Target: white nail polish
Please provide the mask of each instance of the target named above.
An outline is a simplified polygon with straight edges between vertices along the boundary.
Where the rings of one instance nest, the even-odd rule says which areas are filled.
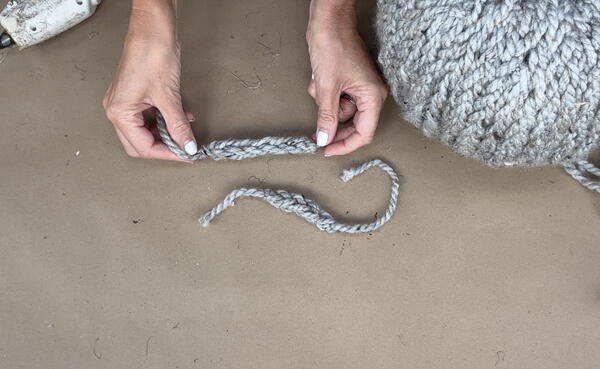
[[[196,142],[192,140],[193,141],[188,141],[184,146],[184,148],[185,152],[189,155],[195,155],[197,152],[198,151],[197,144]]]
[[[328,137],[328,136],[327,132],[319,130],[317,134],[317,146],[319,147],[323,147],[327,145]]]

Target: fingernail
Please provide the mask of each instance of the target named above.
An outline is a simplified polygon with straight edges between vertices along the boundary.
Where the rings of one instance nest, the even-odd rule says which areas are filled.
[[[323,147],[327,145],[328,137],[328,136],[327,132],[319,130],[317,133],[317,146],[319,147]]]
[[[324,157],[329,157],[333,155],[330,154],[324,154]]]
[[[195,155],[197,152],[198,151],[197,144],[194,140],[190,140],[192,141],[188,141],[184,146],[184,148],[185,152],[189,155]]]

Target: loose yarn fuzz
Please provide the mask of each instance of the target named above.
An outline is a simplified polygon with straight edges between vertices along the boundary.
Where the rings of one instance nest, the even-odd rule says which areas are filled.
[[[378,0],[377,20],[376,25],[380,49],[378,61],[395,99],[402,107],[406,120],[420,129],[428,136],[442,141],[460,155],[478,159],[491,166],[524,166],[561,165],[577,180],[590,189],[600,191],[600,170],[587,161],[591,151],[600,146],[600,2],[593,0]]]
[[[234,205],[234,201],[241,197],[251,197],[263,199],[272,206],[286,213],[293,213],[320,229],[329,233],[341,232],[350,233],[362,233],[374,231],[388,222],[396,211],[399,191],[399,177],[392,167],[380,159],[374,159],[358,166],[344,171],[340,177],[345,182],[373,167],[377,167],[387,173],[391,180],[391,192],[387,208],[383,214],[370,223],[348,224],[339,222],[329,213],[323,209],[313,200],[305,198],[302,194],[279,190],[256,188],[241,188],[233,190],[218,204],[211,210],[205,213],[198,221],[205,227],[217,216],[229,207]],[[157,110],[156,117],[157,126],[160,137],[167,147],[180,158],[188,160],[199,160],[207,158],[218,160],[226,159],[239,160],[267,155],[298,154],[308,154],[317,152],[317,146],[308,137],[267,137],[259,139],[232,139],[217,141],[201,146],[197,154],[189,155],[174,142],[167,129],[164,117]]]

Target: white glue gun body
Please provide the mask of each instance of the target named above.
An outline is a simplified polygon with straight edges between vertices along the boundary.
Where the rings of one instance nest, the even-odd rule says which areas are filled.
[[[0,48],[15,45],[21,49],[37,44],[63,32],[90,17],[95,11],[101,0],[11,0],[0,14],[0,24],[5,31],[0,38]]]

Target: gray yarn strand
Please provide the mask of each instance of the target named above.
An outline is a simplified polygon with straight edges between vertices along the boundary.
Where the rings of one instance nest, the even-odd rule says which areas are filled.
[[[271,205],[286,213],[293,213],[313,224],[318,228],[329,233],[341,232],[350,233],[361,233],[373,231],[379,228],[389,221],[397,207],[399,188],[399,178],[396,172],[387,164],[379,159],[375,159],[344,171],[340,177],[344,182],[348,181],[372,167],[378,167],[388,174],[391,180],[391,192],[388,206],[383,215],[371,223],[357,224],[347,224],[339,222],[329,213],[321,208],[315,201],[305,198],[302,194],[294,193],[283,190],[278,190],[255,188],[240,188],[232,191],[218,204],[210,211],[204,214],[198,221],[204,226],[208,226],[213,219],[229,207],[234,205],[234,201],[241,197],[253,197],[263,199]]]
[[[587,161],[578,161],[578,162],[568,165],[564,167],[567,172],[576,180],[588,189],[600,192],[600,169]],[[591,179],[590,176],[596,177],[596,180]]]
[[[189,155],[174,142],[167,129],[165,121],[161,113],[157,111],[156,116],[157,127],[162,140],[169,149],[180,158],[193,161],[208,158],[215,160],[229,159],[230,160],[242,160],[267,155],[300,154],[315,153],[318,149],[316,144],[306,137],[266,137],[258,139],[230,139],[212,142],[199,148],[198,152],[194,155]]]
[[[371,223],[357,224],[346,224],[336,221],[331,214],[321,208],[316,202],[301,195],[283,190],[252,188],[241,188],[234,190],[210,211],[205,214],[198,221],[206,226],[218,215],[233,204],[236,199],[242,197],[253,197],[263,199],[276,208],[287,213],[294,213],[320,229],[327,232],[363,233],[375,230],[387,223],[396,211],[399,188],[399,178],[396,172],[386,163],[379,159],[375,159],[344,171],[340,177],[344,182],[348,181],[372,167],[377,166],[389,175],[391,182],[391,192],[388,206],[384,214]],[[161,138],[167,147],[181,159],[192,160],[199,160],[207,158],[218,160],[224,159],[239,160],[267,155],[300,154],[315,153],[318,149],[315,143],[306,137],[266,137],[259,139],[231,139],[219,141],[215,141],[201,147],[196,155],[189,155],[174,142],[167,129],[165,121],[161,113],[157,111],[156,116],[157,127]]]

